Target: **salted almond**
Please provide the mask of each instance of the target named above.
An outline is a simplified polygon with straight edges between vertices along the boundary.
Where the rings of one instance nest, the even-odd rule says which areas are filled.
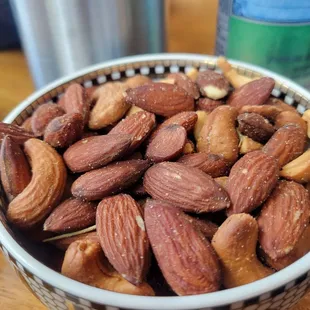
[[[158,125],[156,129],[152,132],[151,136],[147,139],[149,144],[156,136],[160,129],[161,129],[170,125],[179,125],[185,128],[186,131],[188,132],[192,131],[197,121],[198,117],[196,113],[192,111],[187,111],[189,112],[181,112],[165,120],[162,124]]]
[[[32,173],[32,177],[30,182],[26,188],[9,204],[7,212],[7,219],[17,227],[26,230],[36,226],[44,220],[53,209],[57,206],[65,188],[67,173],[66,168],[61,156],[50,146],[46,143],[37,139],[31,139],[25,142],[25,152],[30,158]]]
[[[182,88],[191,96],[195,99],[198,99],[200,96],[199,90],[197,84],[189,77],[186,74],[178,72],[179,73],[172,73],[167,76],[167,79],[169,79],[173,80],[173,83],[178,86]]]
[[[189,220],[193,225],[196,229],[197,229],[209,240],[211,240],[216,232],[219,226],[210,221],[198,218],[190,217],[189,216]]]
[[[207,174],[214,178],[219,177],[225,175],[228,171],[228,167],[226,161],[221,156],[213,154],[201,153],[192,153],[194,154],[190,154],[182,156],[178,161],[178,162],[188,166],[190,167],[194,167],[198,168]]]
[[[149,264],[150,254],[149,243],[145,228],[144,221],[140,212],[140,208],[136,201],[131,196],[124,194],[120,194],[115,196],[106,198],[99,203],[96,216],[97,232],[101,246],[107,258],[114,268],[128,281],[136,285],[142,283],[146,275]]]
[[[236,109],[232,107],[226,106],[220,106],[214,110],[209,114],[205,123],[201,130],[197,145],[198,151],[221,156],[226,160],[228,164],[233,164],[237,160],[238,156],[238,148],[239,140],[235,125],[236,120],[238,114]]]
[[[82,115],[84,124],[87,124],[89,119],[90,104],[90,100],[84,87],[76,83],[72,83],[66,90],[60,104],[67,114],[68,113],[78,113]]]
[[[80,140],[68,148],[64,154],[64,159],[67,165],[72,172],[83,172],[92,170],[103,166],[123,156],[127,151],[132,141],[131,136],[127,135],[117,134],[109,135],[95,136]]]
[[[45,130],[44,137],[44,141],[56,148],[62,148],[67,147],[71,145],[82,137],[84,124],[83,123],[83,118],[81,114],[77,113],[70,113],[72,114],[67,114],[54,118],[48,125]]]
[[[164,201],[148,200],[145,207],[145,222],[147,231],[154,254],[161,270],[165,278],[175,293],[180,296],[207,293],[219,290],[221,277],[221,268],[217,258],[212,247],[208,241],[203,235],[191,222],[191,218],[176,207]]]
[[[258,226],[256,220],[251,215],[242,213],[229,216],[219,228],[212,239],[212,244],[218,256],[223,267],[223,283],[226,288],[231,288],[247,284],[269,276],[273,273],[272,269],[265,267],[258,259],[256,255],[256,249],[258,237]]]
[[[197,78],[196,82],[202,95],[214,100],[222,99],[223,98],[228,94],[230,87],[228,82],[224,76],[223,75],[211,70],[208,70],[204,71],[200,71]]]
[[[43,136],[46,128],[51,121],[55,118],[61,116],[65,114],[65,112],[61,106],[57,104],[51,103],[47,103],[41,105],[36,109],[31,118],[32,133],[33,132],[36,136]]]
[[[246,105],[240,108],[239,110],[239,114],[246,113],[255,113],[260,115],[274,122],[277,116],[283,111],[281,107],[270,105],[264,104],[262,105]]]
[[[72,185],[72,193],[75,197],[87,200],[98,200],[113,194],[119,193],[124,189],[129,187],[138,181],[146,170],[150,165],[150,162],[146,160],[130,160],[113,163],[103,168],[94,170],[86,173],[79,177]]]
[[[234,91],[229,97],[227,101],[227,104],[238,109],[242,108],[243,106],[250,105],[261,105],[265,103],[270,95],[274,87],[275,83],[274,79],[268,77],[264,77],[257,80],[252,81],[242,86]]]
[[[45,221],[44,226],[44,230],[53,232],[58,233],[64,233],[68,232],[77,231],[86,228],[95,224],[96,204],[90,202],[86,202],[75,198],[69,198],[56,207]]]
[[[224,104],[224,102],[220,100],[215,100],[208,98],[200,98],[197,102],[197,106],[199,110],[202,110],[210,113],[211,112],[216,108]]]
[[[310,203],[308,191],[301,185],[292,181],[280,181],[264,205],[258,218],[259,232],[259,239],[260,245],[263,250],[271,259],[275,260],[279,258],[284,257],[290,253],[296,246],[309,222],[310,215],[310,211],[309,207]]]
[[[188,94],[185,90],[175,85],[168,84],[162,83],[151,83],[139,87],[127,90],[126,101],[127,104],[132,104],[152,113],[166,117],[172,116],[180,112],[186,111],[190,111],[194,110],[194,98]]]
[[[9,135],[16,143],[21,144],[22,144],[29,139],[34,138],[34,135],[21,127],[16,125],[0,122],[0,141],[7,135]]]
[[[287,179],[295,181],[301,183],[306,183],[310,181],[310,150],[308,150],[305,152],[300,156],[295,159],[284,166],[280,172],[280,176],[281,176]]]
[[[22,123],[21,128],[22,128],[26,131],[32,134],[34,134],[34,133],[32,129],[32,117],[29,117]]]
[[[132,136],[132,141],[128,151],[130,153],[140,146],[150,133],[155,126],[156,122],[154,114],[145,111],[141,111],[130,116],[128,116],[117,124],[108,134],[127,134]]]
[[[6,195],[9,201],[11,201],[18,195],[27,187],[31,180],[31,171],[30,166],[21,147],[9,136],[5,136],[5,138],[3,139],[1,147],[0,160],[1,182]]]
[[[168,202],[173,204],[185,210],[199,213],[202,212],[215,212],[229,207],[230,203],[228,195],[211,177],[200,170],[201,169],[186,166],[180,163],[168,162],[163,162],[153,166],[147,170],[144,176],[144,189],[155,199],[164,199]]]
[[[90,129],[99,129],[104,128],[120,120],[125,114],[130,107],[130,105],[125,102],[124,93],[127,88],[125,84],[118,82],[110,82],[99,87],[96,91],[94,95],[98,98],[95,105],[90,114],[90,117],[88,125]]]
[[[306,135],[304,131],[301,127],[294,124],[289,124],[284,126],[277,130],[265,145],[262,150],[267,154],[272,156],[277,159],[280,168],[282,167],[302,154],[304,150],[306,142]]]
[[[177,125],[169,125],[169,126],[161,128],[157,133],[155,137],[149,144],[146,151],[146,158],[147,158],[154,162],[159,162],[172,160],[180,156],[184,148],[187,138],[187,134],[185,128],[181,126]]]
[[[277,183],[279,173],[279,169],[276,161],[273,157],[266,154],[261,151],[253,151],[245,155],[240,159],[236,163],[231,169],[227,183],[227,191],[232,202],[227,214],[244,213],[248,213],[252,211],[265,201]]]

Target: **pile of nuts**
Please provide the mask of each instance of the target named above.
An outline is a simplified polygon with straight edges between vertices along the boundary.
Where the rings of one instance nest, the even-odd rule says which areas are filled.
[[[310,250],[310,204],[308,191],[310,187],[310,153],[306,144],[310,131],[310,109],[302,116],[292,107],[271,96],[275,83],[273,79],[266,77],[251,79],[239,75],[224,58],[218,58],[218,65],[224,74],[209,70],[170,74],[162,80],[154,81],[145,76],[138,75],[119,82],[109,82],[101,86],[85,88],[75,83],[69,86],[57,103],[42,104],[22,126],[0,123],[0,135],[2,142],[0,158],[1,180],[8,202],[6,217],[10,224],[30,235],[34,231],[42,235],[41,241],[50,243],[64,252],[61,273],[75,280],[103,289],[130,294],[151,296],[159,293],[147,278],[150,268],[163,275],[161,281],[167,284],[167,294],[187,295],[200,294],[243,285],[266,277],[296,261]]]

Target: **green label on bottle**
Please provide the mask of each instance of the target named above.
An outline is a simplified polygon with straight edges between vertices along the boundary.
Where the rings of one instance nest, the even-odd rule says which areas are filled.
[[[227,47],[227,57],[234,59],[243,61],[258,65],[288,77],[305,87],[310,89],[310,24],[281,24],[263,23],[248,20],[231,15],[229,22],[229,35]]]

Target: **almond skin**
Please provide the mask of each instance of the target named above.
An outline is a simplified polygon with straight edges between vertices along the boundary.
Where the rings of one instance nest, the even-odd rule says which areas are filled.
[[[275,260],[283,257],[290,253],[295,247],[303,233],[309,222],[310,212],[310,203],[308,191],[301,185],[292,181],[280,181],[264,205],[258,218],[259,232],[259,242],[263,250],[270,258]]]
[[[116,134],[112,135],[95,136],[80,140],[68,148],[64,154],[64,159],[67,165],[72,172],[84,172],[92,170],[106,165],[112,161],[117,159],[125,155],[132,141],[131,136],[127,135]]]
[[[96,216],[97,232],[101,246],[106,256],[115,269],[128,281],[136,285],[142,283],[145,277],[149,264],[150,254],[149,243],[145,228],[144,221],[140,212],[140,207],[137,203],[131,196],[124,194],[106,198],[99,203]]]
[[[238,116],[237,120],[239,125],[238,127],[239,131],[244,135],[247,136],[255,141],[262,143],[263,143],[267,142],[270,137],[272,136],[275,131],[274,127],[269,123],[267,119],[266,119],[260,115],[255,113],[243,113]]]
[[[195,227],[191,222],[191,218],[176,207],[164,201],[148,200],[145,207],[145,222],[147,231],[154,254],[161,270],[165,278],[175,293],[181,296],[199,294],[216,291],[220,288],[221,272],[220,265],[212,247],[206,238]]]
[[[225,288],[231,288],[250,283],[271,275],[273,273],[272,269],[265,267],[258,259],[256,255],[256,249],[258,237],[258,226],[256,220],[248,214],[242,214],[230,215],[219,228],[212,239],[212,245],[218,255],[223,268],[223,280]]]
[[[205,71],[199,72],[198,75],[196,82],[202,95],[214,100],[220,99],[225,97],[228,93],[230,88],[229,84],[225,77],[221,74],[218,73],[211,70],[207,70]]]
[[[127,88],[125,84],[118,82],[109,82],[99,87],[96,91],[93,96],[97,99],[96,103],[90,114],[89,125],[88,123],[89,128],[94,130],[104,128],[119,121],[125,114],[131,105],[125,102],[124,93]]]
[[[180,112],[186,111],[190,111],[194,110],[194,98],[188,94],[185,90],[175,85],[168,84],[162,83],[151,83],[131,89],[127,90],[126,101],[128,104],[132,104],[137,106],[145,110],[165,117],[169,117],[174,115]]]
[[[9,135],[15,142],[19,144],[23,144],[26,141],[32,138],[34,138],[34,135],[21,127],[20,127],[16,125],[0,122],[0,141],[7,135]]]
[[[197,229],[209,240],[212,239],[218,228],[218,226],[212,222],[210,221],[191,217],[190,221],[194,226]]]
[[[105,167],[88,172],[79,177],[73,184],[71,189],[73,196],[87,200],[98,200],[110,195],[115,194],[130,186],[138,181],[146,170],[150,165],[150,162],[146,160],[130,160],[113,163]]]
[[[200,132],[200,136],[198,140],[197,147],[198,151],[222,156],[226,160],[228,164],[232,165],[236,161],[238,157],[238,148],[239,140],[235,125],[236,119],[238,114],[236,109],[228,106],[220,106],[214,110],[209,114],[205,123]]]
[[[67,175],[66,167],[61,157],[53,148],[43,141],[36,139],[31,139],[25,142],[25,153],[29,156],[32,170],[32,177],[30,182],[26,188],[9,204],[7,214],[7,219],[17,227],[25,230],[30,229],[40,224],[57,205],[64,191]]]
[[[199,110],[203,110],[207,112],[211,112],[218,107],[224,104],[224,102],[220,100],[215,100],[208,98],[200,98],[197,103],[197,106]]]
[[[194,153],[192,154],[188,154],[181,157],[178,161],[178,162],[188,166],[190,167],[194,167],[198,168],[207,174],[214,178],[226,175],[229,169],[226,162],[223,158],[222,156],[217,155],[213,154],[201,153]]]
[[[277,159],[279,164],[280,168],[289,162],[293,160],[302,154],[305,147],[306,141],[306,135],[304,131],[300,127],[293,124],[288,124],[278,129],[263,148],[262,150],[267,154]]]
[[[51,121],[55,118],[61,116],[65,114],[65,112],[61,106],[57,104],[49,103],[45,103],[47,104],[43,104],[36,109],[32,116],[31,121],[32,132],[37,136],[43,136],[46,128]]]
[[[144,177],[144,189],[155,199],[164,199],[168,202],[173,204],[187,211],[200,213],[201,212],[215,212],[229,207],[230,201],[228,196],[224,189],[220,186],[209,176],[197,168],[188,167],[180,163],[164,162],[155,165],[148,169]]]
[[[159,162],[172,160],[180,156],[184,148],[187,138],[187,134],[185,128],[181,126],[177,125],[169,125],[169,126],[161,128],[157,133],[154,139],[150,143],[147,148],[146,153],[146,157],[152,161],[157,163]]]
[[[61,101],[61,104],[66,113],[78,113],[82,115],[84,124],[87,124],[89,119],[90,104],[90,100],[84,87],[76,83],[74,83],[67,88]]]
[[[178,72],[180,73],[172,73],[167,76],[168,79],[172,79],[174,82],[174,84],[182,88],[191,96],[195,99],[198,99],[200,96],[199,90],[197,84],[189,78],[186,74],[182,73]]]
[[[150,143],[156,136],[159,130],[170,125],[179,125],[185,128],[187,132],[190,132],[194,127],[198,118],[196,112],[188,111],[190,112],[181,112],[165,120],[162,124],[158,125],[151,135],[148,139],[148,143]]]
[[[31,171],[30,166],[20,146],[9,136],[5,136],[2,142],[1,148],[0,161],[1,180],[3,188],[9,201],[11,201],[27,187],[31,180]]]
[[[272,157],[260,151],[253,151],[243,156],[232,168],[230,172],[227,184],[227,191],[231,200],[231,207],[227,210],[229,215],[237,213],[248,213],[252,211],[264,202],[267,198],[272,190],[276,185],[279,173],[279,169],[276,160]]]
[[[77,113],[73,113],[71,114],[66,114],[62,116],[54,118],[48,125],[46,128],[44,136],[44,141],[48,143],[52,146],[56,148],[63,148],[67,147],[71,145],[75,142],[80,139],[83,133],[83,127],[84,127],[82,114]]]
[[[227,104],[238,109],[242,108],[243,106],[250,105],[261,105],[265,103],[270,95],[275,85],[275,81],[271,78],[267,77],[264,77],[257,80],[252,81],[235,90],[229,97],[227,101]]]
[[[34,135],[34,133],[32,129],[32,117],[29,117],[22,123],[21,128],[22,128],[26,131]]]
[[[245,113],[255,113],[260,115],[274,122],[278,114],[280,114],[283,110],[279,107],[271,105],[263,104],[265,105],[255,105],[257,106],[251,105],[247,105],[242,107],[239,111],[240,114]]]
[[[53,232],[58,233],[64,233],[77,231],[88,227],[95,224],[96,204],[90,202],[86,202],[75,198],[69,198],[63,202],[57,207],[55,208],[46,220],[44,224],[44,230]]]
[[[133,151],[141,145],[151,132],[155,126],[156,122],[154,113],[145,112],[147,111],[142,111],[129,116],[128,116],[117,124],[108,134],[127,134],[132,135],[132,142],[128,150],[129,153]]]

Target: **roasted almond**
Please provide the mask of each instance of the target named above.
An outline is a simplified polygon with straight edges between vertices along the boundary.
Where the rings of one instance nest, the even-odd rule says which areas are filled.
[[[306,135],[303,129],[299,126],[293,124],[289,124],[284,126],[277,130],[269,140],[262,150],[267,154],[272,156],[277,159],[280,168],[289,162],[293,160],[302,154],[304,150],[306,142]]]
[[[259,239],[260,245],[263,250],[270,258],[275,260],[285,256],[291,252],[295,247],[302,235],[309,222],[310,212],[309,205],[310,207],[309,192],[301,185],[292,181],[280,181],[264,205],[258,218],[259,232]]]
[[[198,87],[196,83],[189,77],[186,74],[178,72],[179,73],[172,73],[167,76],[168,79],[172,79],[175,85],[176,85],[182,88],[191,96],[195,99],[198,99],[200,95]]]
[[[63,109],[60,105],[52,103],[47,103],[39,106],[35,111],[32,116],[31,121],[32,130],[35,135],[39,137],[39,136],[43,136],[46,128],[51,121],[55,118],[64,115],[65,113]]]
[[[197,147],[198,151],[222,156],[226,160],[228,164],[233,164],[237,160],[238,156],[238,148],[239,140],[237,132],[235,126],[236,119],[238,114],[236,109],[228,106],[220,106],[214,110],[209,114],[205,123],[200,132],[200,136],[198,140]]]
[[[208,98],[200,98],[197,103],[197,106],[199,110],[203,110],[209,112],[211,112],[216,108],[222,105],[223,105],[224,102],[220,100],[215,100]]]
[[[138,183],[136,184],[132,187],[130,189],[130,194],[131,192],[134,196],[143,197],[144,197],[148,195],[144,188],[143,183]]]
[[[34,134],[33,130],[32,129],[32,117],[29,117],[22,123],[21,128],[22,128],[26,131],[32,134]]]
[[[66,113],[78,113],[82,115],[84,124],[87,124],[89,119],[90,104],[90,100],[84,87],[76,83],[72,83],[66,90],[63,97],[63,100],[61,100],[61,104]]]
[[[209,175],[214,178],[226,175],[229,169],[226,162],[223,158],[222,156],[217,155],[213,154],[201,153],[192,153],[194,154],[190,154],[182,156],[178,161],[179,162],[190,167],[194,167],[198,168]]]
[[[129,160],[120,162],[113,163],[105,167],[88,172],[79,177],[72,185],[72,194],[76,197],[88,200],[98,200],[110,195],[118,193],[124,189],[129,187],[140,179],[143,174],[150,165],[150,162],[146,160]]]
[[[81,138],[83,131],[84,124],[83,123],[83,118],[81,114],[77,113],[73,113],[71,114],[67,114],[54,118],[48,125],[45,130],[44,137],[44,141],[56,148],[61,148],[68,147]]]
[[[288,111],[284,111],[277,115],[275,122],[275,126],[277,129],[282,127],[287,124],[296,124],[296,125],[301,127],[306,133],[307,131],[307,123],[302,119],[300,115],[299,115],[295,112]]]
[[[21,127],[16,125],[0,122],[0,141],[7,135],[11,137],[15,142],[19,144],[22,144],[26,141],[31,138],[34,138],[34,135]]]
[[[11,201],[27,187],[31,180],[31,170],[28,162],[20,146],[9,136],[5,136],[2,142],[1,148],[0,161],[1,180],[3,188],[9,201]]]
[[[89,129],[99,129],[104,128],[119,121],[125,114],[131,105],[125,102],[124,93],[127,88],[125,84],[118,82],[109,82],[99,87],[94,94],[97,99],[96,103],[90,114],[89,125]]]
[[[238,128],[241,133],[246,136],[247,136],[255,141],[262,143],[265,143],[272,136],[275,131],[274,127],[269,123],[267,119],[266,119],[260,115],[255,113],[244,113],[239,115],[237,119],[238,123]]]
[[[140,212],[140,207],[137,203],[131,196],[124,194],[120,194],[115,196],[106,198],[99,203],[96,216],[97,232],[101,246],[107,258],[114,268],[126,279],[130,282],[136,285],[142,283],[146,275],[149,264],[150,254],[149,243],[145,228],[144,221]]]
[[[68,232],[77,231],[85,228],[95,224],[96,204],[90,202],[86,202],[75,198],[69,198],[56,207],[45,221],[44,226],[44,230],[53,232],[58,233],[64,233]]]
[[[201,232],[208,240],[212,239],[218,228],[218,226],[212,222],[210,221],[192,217],[189,217],[189,221],[193,224],[193,226]]]
[[[25,153],[29,156],[32,170],[32,177],[30,182],[26,188],[9,204],[7,214],[7,219],[17,227],[21,229],[29,229],[34,227],[43,221],[53,209],[57,206],[65,188],[67,173],[65,165],[61,157],[53,148],[43,141],[36,139],[31,139],[25,142]]]
[[[128,116],[117,124],[108,134],[127,134],[132,135],[132,141],[130,146],[128,150],[129,153],[133,151],[140,146],[150,133],[155,126],[156,122],[154,114],[144,111],[142,111],[129,116]]]
[[[191,218],[176,207],[164,201],[148,200],[145,207],[145,222],[147,231],[154,254],[161,270],[165,278],[175,293],[181,296],[206,293],[219,290],[221,277],[221,267],[212,247],[208,241],[203,235],[191,222]]]
[[[155,138],[150,142],[147,148],[146,153],[146,158],[147,158],[154,162],[159,162],[172,160],[180,156],[184,148],[187,138],[187,134],[185,128],[179,125],[169,125],[169,126],[161,128],[156,134]]]
[[[283,110],[279,107],[271,105],[264,104],[262,105],[246,105],[241,107],[241,109],[239,109],[239,113],[241,114],[246,113],[255,113],[260,115],[274,122],[278,114],[280,114]]]
[[[194,110],[194,98],[188,94],[185,90],[175,85],[168,84],[162,83],[151,83],[139,87],[127,90],[126,101],[128,104],[132,104],[137,106],[145,110],[165,117],[169,117],[174,115],[180,112],[186,111],[190,111]]]
[[[124,155],[128,149],[131,144],[132,140],[131,136],[127,135],[116,134],[110,135],[95,136],[80,140],[68,148],[64,154],[64,159],[67,165],[71,171],[76,172],[83,172],[93,170],[108,164],[114,160],[118,159]]]
[[[257,80],[252,81],[244,85],[239,88],[234,90],[234,92],[228,97],[227,104],[238,109],[242,108],[243,106],[250,105],[261,105],[265,103],[270,95],[274,87],[275,83],[274,79],[268,77],[264,77]]]
[[[203,212],[215,212],[229,207],[230,201],[228,196],[224,189],[220,186],[208,175],[203,172],[199,169],[186,166],[180,163],[164,162],[155,165],[148,169],[144,177],[144,189],[155,199],[163,199],[187,211],[193,211],[198,213]]]
[[[202,71],[198,73],[198,76],[196,82],[202,95],[214,100],[220,99],[225,97],[228,93],[230,88],[229,84],[225,77],[221,74],[215,72],[211,70],[205,70],[207,71]]]
[[[261,151],[254,151],[245,155],[240,159],[236,163],[231,169],[227,184],[227,191],[231,200],[231,205],[228,210],[228,214],[241,213],[248,213],[252,211],[265,201],[277,183],[279,173],[279,169],[276,161],[273,157],[266,154]]]
[[[181,112],[167,119],[155,129],[151,135],[148,140],[149,144],[156,136],[159,130],[170,125],[179,125],[185,128],[187,132],[190,132],[194,127],[198,118],[198,117],[197,113],[191,111],[187,112]]]

